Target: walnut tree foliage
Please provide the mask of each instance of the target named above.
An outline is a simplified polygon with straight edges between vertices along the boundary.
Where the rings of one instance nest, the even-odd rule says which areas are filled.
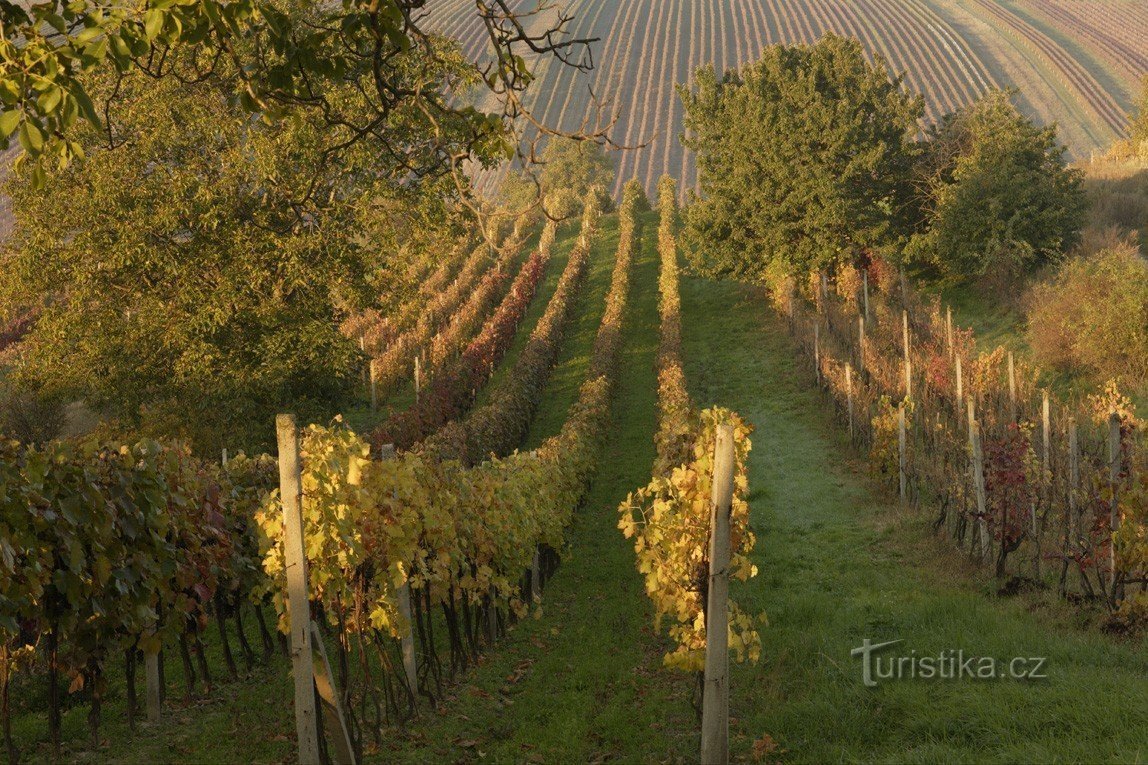
[[[116,93],[103,129],[82,128],[71,138],[85,151],[85,162],[47,169],[39,186],[11,180],[17,227],[2,256],[0,307],[35,305],[41,309],[36,324],[20,348],[12,377],[48,398],[81,399],[125,429],[187,438],[200,450],[267,446],[274,412],[289,406],[305,417],[328,417],[355,389],[363,363],[357,345],[339,332],[339,323],[354,310],[402,299],[411,287],[406,278],[420,257],[434,259],[448,244],[453,231],[446,178],[409,182],[408,159],[436,149],[418,138],[426,129],[417,110],[391,112],[387,128],[411,148],[403,158],[380,156],[366,143],[354,144],[333,157],[326,150],[340,131],[312,112],[268,123],[257,120],[231,97],[226,76],[193,84],[138,73],[90,75],[84,86],[101,101]],[[349,113],[363,110],[357,91],[347,87],[328,96]]]
[[[923,111],[920,99],[905,92],[900,78],[892,77],[880,55],[869,64],[858,41],[829,35],[813,45],[770,46],[755,64],[719,77],[712,67],[699,69],[692,87],[679,87],[686,111],[684,144],[697,155],[701,195],[686,211],[686,234],[697,270],[755,280],[771,268],[797,273],[832,267],[864,253],[891,249],[906,236],[912,219],[908,180],[913,158],[911,136]]]
[[[1021,114],[1011,102],[1011,91],[995,91],[949,116],[931,129],[916,171],[915,185],[920,193],[924,228],[908,245],[905,257],[925,272],[949,281],[1016,275],[1058,257],[1076,243],[1087,212],[1081,174],[1067,166],[1064,147],[1057,140],[1055,126],[1040,127]]]
[[[1134,112],[1130,118],[1129,133],[1133,145],[1133,150],[1141,156],[1148,157],[1148,73],[1141,78],[1140,91],[1134,107]]]

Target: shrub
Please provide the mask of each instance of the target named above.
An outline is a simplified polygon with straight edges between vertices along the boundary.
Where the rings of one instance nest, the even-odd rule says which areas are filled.
[[[1029,341],[1042,364],[1068,371],[1087,371],[1103,377],[1122,378],[1135,385],[1148,380],[1148,264],[1130,242],[1125,241],[1091,256],[1067,260],[1050,280],[1034,287],[1029,297]]]

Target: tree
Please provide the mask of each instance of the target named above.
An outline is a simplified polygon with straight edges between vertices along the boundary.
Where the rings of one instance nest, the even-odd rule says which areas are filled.
[[[477,110],[470,99],[449,97],[468,90],[462,81],[435,88],[432,82],[440,70],[439,39],[429,31],[425,0],[346,0],[340,3],[312,3],[299,0],[50,0],[33,4],[0,2],[0,140],[15,135],[32,163],[31,177],[40,184],[49,164],[83,158],[83,146],[73,138],[80,121],[104,128],[107,118],[86,85],[85,74],[98,69],[123,74],[135,70],[188,82],[203,81],[226,69],[229,92],[243,109],[271,122],[304,112],[351,133],[341,140],[330,140],[321,159],[324,164],[354,143],[369,142],[381,153],[402,157],[406,146],[390,131],[390,115],[403,108],[418,108],[432,123],[452,122],[467,135],[462,147],[447,145],[410,168],[412,173],[453,172],[460,187],[465,185],[458,172],[465,160],[500,150],[506,155],[517,150],[511,134],[517,125],[557,134],[534,118],[521,96],[534,78],[525,57],[551,58],[585,71],[594,67],[588,40],[569,34],[570,16],[545,1],[520,14],[509,0],[475,0],[473,12],[490,42],[481,60],[468,63],[469,77],[494,95],[492,111]],[[342,107],[349,84],[368,108],[352,115]],[[596,129],[579,131],[578,137],[607,141],[600,113]]]
[[[697,154],[701,194],[686,212],[686,237],[692,248],[695,268],[709,273],[754,279],[773,268],[803,273],[851,261],[862,252],[888,250],[908,232],[907,185],[913,152],[908,139],[922,113],[921,100],[906,93],[879,56],[869,65],[858,41],[829,35],[814,45],[770,46],[757,63],[719,78],[711,66],[698,70],[693,88],[678,87],[686,109],[684,144]]]
[[[1063,371],[1089,373],[1101,379],[1116,379],[1131,387],[1143,386],[1148,380],[1148,264],[1140,253],[1133,237],[1087,257],[1068,258],[1048,280],[1034,286],[1029,298],[1028,327],[1029,342],[1041,363]]]
[[[1129,127],[1129,133],[1133,148],[1133,153],[1148,158],[1148,74],[1141,79],[1141,89]]]
[[[1012,91],[997,91],[950,115],[931,130],[915,176],[924,215],[924,230],[912,239],[905,255],[909,261],[952,282],[985,276],[1008,277],[1054,259],[1077,242],[1087,207],[1080,173],[1066,166],[1065,148],[1058,143],[1055,126],[1039,127],[1021,114],[1011,102]]]
[[[615,180],[615,170],[613,160],[596,143],[567,139],[552,139],[543,151],[539,182],[547,214],[559,218],[566,218],[580,214],[586,195],[594,189],[598,189],[603,202],[607,201]]]
[[[82,130],[74,138],[87,156],[85,162],[46,172],[39,189],[15,180],[8,185],[15,202],[16,230],[0,265],[0,305],[35,302],[42,308],[33,329],[20,346],[14,376],[28,388],[50,396],[83,399],[127,428],[190,439],[201,451],[268,446],[274,411],[289,406],[305,418],[327,417],[349,398],[364,363],[356,344],[338,332],[341,320],[361,306],[386,304],[388,294],[410,288],[402,277],[417,256],[396,246],[400,238],[411,244],[451,222],[444,208],[450,181],[429,177],[412,184],[407,169],[422,151],[435,152],[418,109],[398,109],[390,115],[388,130],[409,149],[401,158],[379,156],[363,142],[322,160],[337,129],[313,113],[268,124],[256,122],[230,98],[229,81],[221,75],[193,85],[137,73],[96,77],[84,85],[99,96],[118,91],[106,131]],[[329,93],[353,117],[355,93]]]

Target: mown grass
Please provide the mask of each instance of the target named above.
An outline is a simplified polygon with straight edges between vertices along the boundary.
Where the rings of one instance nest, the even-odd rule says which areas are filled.
[[[782,322],[768,314],[763,294],[744,286],[687,279],[683,282],[686,376],[698,404],[733,407],[757,426],[750,466],[752,521],[758,540],[755,557],[760,577],[733,588],[733,595],[748,611],[766,611],[771,625],[762,631],[765,657],[758,666],[735,665],[731,676],[734,755],[746,758],[754,740],[768,734],[786,750],[784,761],[802,762],[1142,762],[1148,759],[1148,653],[1143,640],[1122,642],[1080,625],[1089,616],[1067,609],[1045,594],[1016,598],[996,598],[991,583],[928,531],[928,517],[901,512],[869,479],[827,416],[825,402],[809,385],[812,374],[796,357]],[[962,648],[968,656],[1047,657],[1048,680],[903,680],[868,689],[862,685],[860,661],[849,654],[864,639],[905,641],[898,653],[928,655]]]
[[[524,442],[524,448],[532,449],[560,430],[585,378],[594,341],[605,307],[606,295],[609,289],[619,236],[617,214],[600,217],[597,231],[591,246],[588,272],[563,338],[562,346],[551,374],[550,383],[545,389],[536,414]]]
[[[610,437],[597,477],[570,530],[568,554],[545,590],[541,614],[516,625],[484,662],[461,683],[439,713],[425,716],[383,756],[384,761],[416,763],[462,761],[559,763],[588,762],[687,761],[693,748],[694,717],[688,703],[691,679],[663,671],[660,661],[666,646],[652,631],[650,613],[630,546],[617,529],[617,506],[629,491],[649,481],[656,402],[653,363],[657,343],[655,218],[645,217],[642,252],[636,261],[625,348]],[[582,378],[573,372],[553,378],[545,396],[548,406],[536,426],[536,438],[560,424],[564,414],[555,417],[552,407],[575,397]],[[602,307],[595,287],[581,304],[578,326],[564,355],[564,363],[574,367],[590,348],[582,337],[584,325],[596,326]],[[613,253],[606,241],[616,243],[615,220],[604,219],[603,243],[594,249],[595,274],[604,267],[607,283]]]

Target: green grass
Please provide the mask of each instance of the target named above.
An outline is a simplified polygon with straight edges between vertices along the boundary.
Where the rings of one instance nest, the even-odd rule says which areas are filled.
[[[591,244],[589,268],[570,321],[567,326],[561,349],[551,374],[550,383],[546,388],[524,443],[524,448],[532,449],[560,430],[585,378],[594,341],[605,307],[605,300],[610,284],[618,242],[618,220],[616,214],[600,217],[598,230]]]
[[[688,704],[691,681],[660,668],[665,645],[652,633],[650,612],[629,544],[617,529],[617,506],[629,491],[648,482],[652,462],[656,383],[653,366],[657,340],[655,229],[647,219],[627,322],[627,343],[614,410],[613,430],[596,479],[569,532],[570,552],[545,589],[541,617],[528,619],[512,628],[505,640],[458,686],[440,714],[426,715],[382,757],[387,762],[436,762],[469,761],[557,763],[680,759],[693,748],[694,716]],[[547,401],[573,400],[580,382],[571,374],[553,379],[547,394]],[[596,288],[580,305],[579,326],[602,314]],[[594,249],[594,272],[613,262],[613,252],[600,245]],[[571,365],[584,353],[576,347],[581,332],[574,333],[575,347],[565,355]],[[612,238],[614,219],[604,220],[607,240]]]
[[[758,667],[735,665],[731,679],[734,754],[745,757],[753,740],[768,733],[787,750],[787,762],[989,762],[1148,761],[1148,654],[1143,641],[1123,643],[1076,624],[1085,617],[1061,607],[1050,595],[998,599],[978,572],[927,531],[927,518],[901,513],[868,480],[825,414],[826,403],[810,388],[806,366],[799,366],[782,323],[767,313],[763,294],[739,285],[686,279],[683,283],[686,376],[698,404],[730,406],[756,425],[750,471],[752,524],[759,538],[754,557],[761,572],[756,580],[733,587],[733,595],[747,610],[767,612],[771,626],[763,631],[764,659]],[[1048,656],[1047,681],[905,680],[867,689],[860,681],[860,662],[849,654],[866,637],[876,641],[904,639],[903,653],[934,654],[950,649],[993,658]]]
[[[1000,345],[1015,352],[1027,354],[1031,353],[1026,337],[1027,320],[1023,309],[1016,300],[1001,299],[973,286],[966,285],[945,291],[942,297],[944,303],[952,306],[954,325],[963,328],[971,328],[974,332],[978,350],[987,352]]]

